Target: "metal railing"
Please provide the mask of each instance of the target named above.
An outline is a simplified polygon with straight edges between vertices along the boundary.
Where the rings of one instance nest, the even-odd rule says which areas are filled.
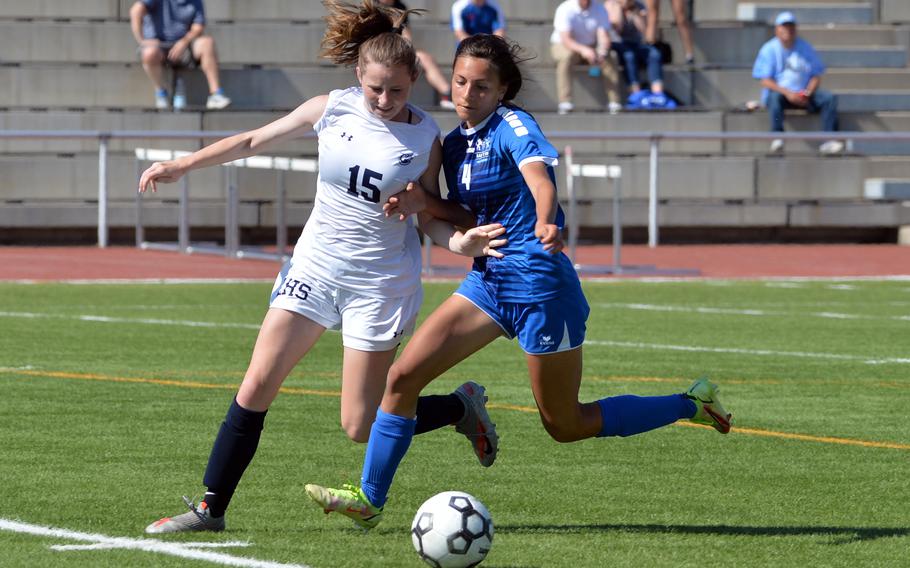
[[[655,248],[659,243],[658,211],[659,201],[658,189],[659,181],[660,145],[663,141],[701,140],[720,141],[745,141],[782,139],[786,141],[825,141],[833,138],[853,142],[910,141],[910,132],[789,132],[785,133],[769,132],[718,132],[708,131],[674,132],[642,131],[632,132],[552,131],[547,133],[547,138],[553,141],[608,141],[612,140],[645,141],[649,143],[649,170],[648,245]],[[182,140],[192,139],[199,140],[219,139],[236,134],[236,131],[142,131],[130,130],[114,131],[80,130],[0,130],[0,139],[94,139],[98,141],[98,246],[102,248],[108,246],[108,224],[107,219],[108,185],[107,165],[108,145],[111,140],[141,139]],[[316,138],[312,133],[302,138]]]

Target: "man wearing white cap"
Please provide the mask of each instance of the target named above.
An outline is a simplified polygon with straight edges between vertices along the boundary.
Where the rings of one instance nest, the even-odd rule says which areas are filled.
[[[823,131],[833,132],[837,130],[837,100],[835,95],[819,88],[825,66],[811,44],[797,36],[797,22],[793,12],[786,11],[779,13],[775,21],[775,37],[765,43],[760,50],[753,67],[753,78],[760,80],[763,87],[762,102],[768,107],[772,132],[783,132],[784,110],[788,108],[800,108],[812,113],[821,113]],[[818,147],[822,154],[838,154],[844,149],[844,143],[838,140],[829,140]],[[774,139],[769,150],[774,153],[783,151],[783,139]]]

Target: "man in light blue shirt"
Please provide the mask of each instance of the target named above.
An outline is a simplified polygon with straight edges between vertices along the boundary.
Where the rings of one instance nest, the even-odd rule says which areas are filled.
[[[835,95],[819,88],[825,66],[811,44],[797,36],[797,22],[792,12],[780,12],[775,21],[775,37],[764,44],[760,50],[753,67],[753,78],[760,80],[763,87],[762,100],[769,110],[772,132],[783,132],[784,110],[788,108],[800,108],[812,113],[821,113],[823,131],[833,132],[837,130],[837,100]],[[819,149],[823,154],[836,154],[843,150],[843,142],[831,140],[821,145]],[[771,153],[783,152],[783,139],[775,139],[771,145]]]

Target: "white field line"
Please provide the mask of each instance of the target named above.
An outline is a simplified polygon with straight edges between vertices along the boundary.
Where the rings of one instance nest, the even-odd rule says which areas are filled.
[[[615,309],[623,309],[647,311],[709,314],[716,315],[736,315],[770,317],[810,317],[830,319],[857,320],[877,320],[910,321],[910,315],[896,316],[876,316],[830,312],[810,312],[798,313],[780,310],[769,310],[737,308],[719,308],[700,306],[682,306],[633,303],[597,303],[596,307]]]
[[[830,353],[818,353],[709,347],[699,346],[687,346],[615,341],[586,340],[584,344],[617,347],[627,347],[645,349],[715,353],[725,353],[760,356],[784,356],[833,360],[860,361],[869,364],[910,364],[910,358],[880,358],[865,356]],[[101,316],[84,315],[68,316],[56,314],[45,314],[26,312],[0,312],[0,317],[45,318],[66,319],[95,322],[164,325],[213,328],[228,328],[259,329],[260,325],[225,322],[206,322],[175,320],[165,320],[141,318],[116,318]]]
[[[586,345],[672,351],[708,353],[731,354],[755,356],[790,357],[829,360],[856,361],[872,365],[891,364],[910,364],[910,358],[876,358],[865,356],[830,353],[767,350],[757,350],[749,349],[659,344],[636,342],[585,340]]]
[[[256,283],[274,282],[274,278],[151,278],[129,279],[111,278],[107,279],[80,279],[46,280],[23,279],[2,281],[2,283],[33,285],[61,284],[88,285],[100,284],[104,285],[163,284],[233,284]]]
[[[83,550],[106,549],[136,550],[231,566],[255,568],[310,568],[304,565],[279,563],[235,556],[224,553],[199,550],[204,547],[213,547],[208,543],[187,543],[167,542],[145,538],[138,539],[125,537],[113,537],[105,535],[79,532],[63,529],[48,527],[0,518],[0,530],[38,536],[72,540],[91,543],[82,547],[75,548],[65,545],[50,546],[55,550]],[[247,546],[247,543],[211,543],[217,546]]]
[[[132,318],[89,315],[71,315],[28,312],[12,312],[0,311],[0,317],[36,319],[62,319],[91,322],[112,323],[141,324],[176,326],[212,328],[230,328],[259,330],[261,324],[254,324],[223,322],[207,322],[184,320],[156,319],[152,318]]]

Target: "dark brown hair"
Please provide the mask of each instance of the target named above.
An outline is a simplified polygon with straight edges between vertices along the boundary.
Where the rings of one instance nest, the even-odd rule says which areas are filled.
[[[488,60],[496,69],[501,83],[508,85],[503,100],[510,101],[516,97],[522,86],[523,79],[519,64],[530,59],[522,55],[523,49],[516,43],[492,34],[475,34],[461,41],[456,50],[455,61],[460,57],[470,57]]]
[[[328,14],[326,21],[326,29],[322,42],[322,55],[337,64],[348,65],[358,65],[362,68],[367,63],[373,62],[391,66],[405,65],[416,79],[418,72],[418,61],[412,44],[401,35],[405,19],[412,13],[419,14],[422,10],[408,10],[404,11],[384,6],[373,0],[363,0],[359,7],[339,0],[322,0]]]

